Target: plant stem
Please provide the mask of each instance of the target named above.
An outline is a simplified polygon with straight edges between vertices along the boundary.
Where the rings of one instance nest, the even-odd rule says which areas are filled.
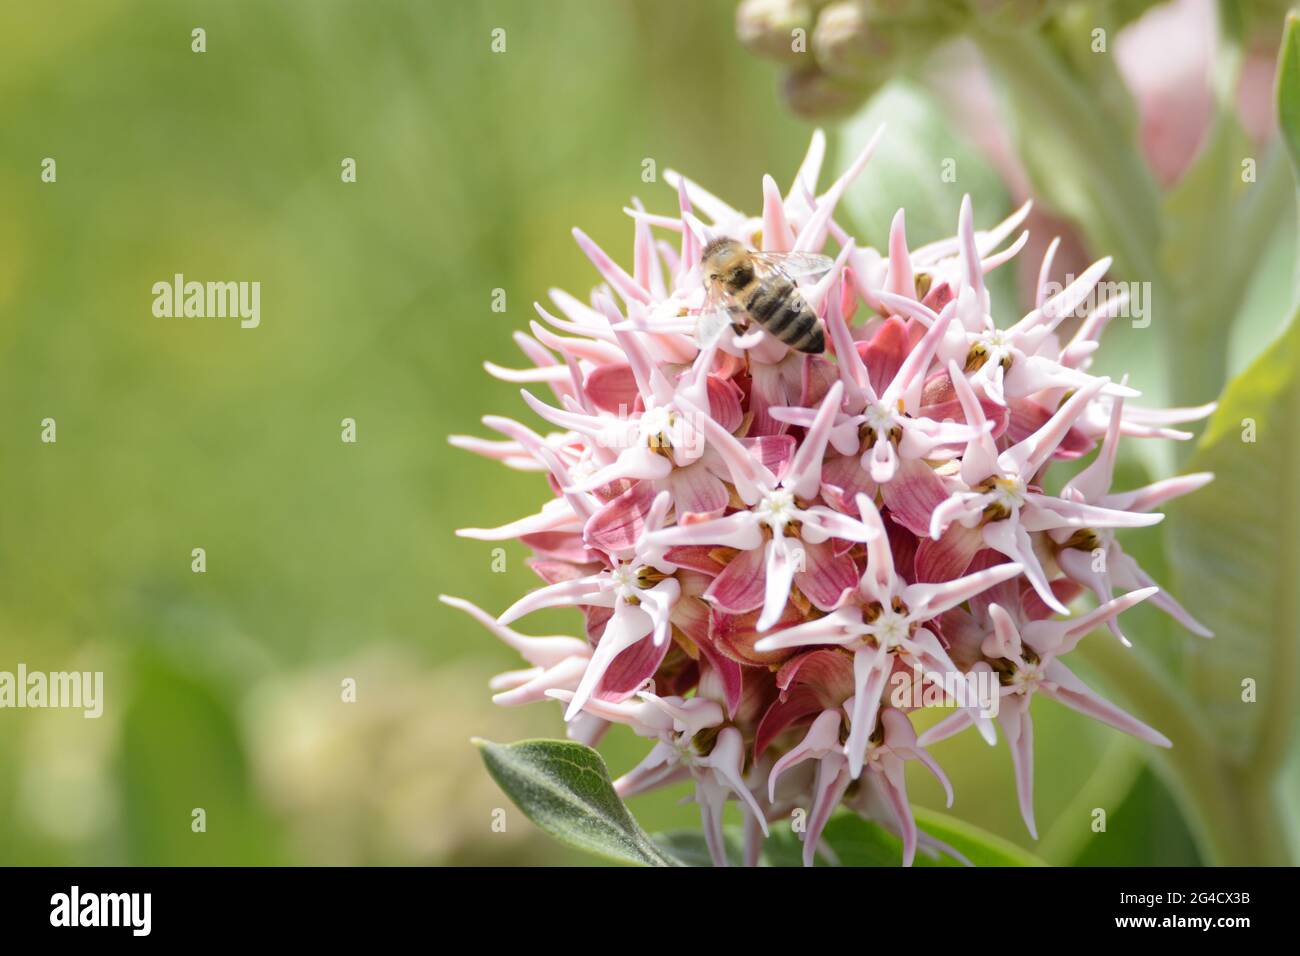
[[[1020,142],[1027,144],[1056,144],[1071,160],[1069,167],[1034,169],[1033,148],[1020,151],[1040,186],[1060,186],[1043,191],[1076,220],[1098,245],[1112,252],[1126,275],[1155,283],[1163,282],[1157,256],[1160,220],[1160,199],[1148,169],[1124,130],[1113,124],[1076,80],[1048,43],[1034,33],[971,34],[986,62],[1003,81],[1014,107]]]

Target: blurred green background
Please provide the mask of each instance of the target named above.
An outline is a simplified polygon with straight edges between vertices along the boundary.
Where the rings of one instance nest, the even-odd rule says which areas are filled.
[[[481,433],[480,414],[520,414],[516,388],[485,375],[482,360],[519,365],[511,337],[553,285],[585,297],[595,275],[568,235],[577,224],[619,258],[631,254],[631,224],[619,209],[635,194],[657,212],[676,205],[665,183],[642,183],[643,159],[682,170],[736,204],[755,210],[764,171],[788,183],[812,130],[780,107],[771,71],[734,42],[732,3],[532,2],[88,2],[0,6],[0,416],[4,458],[0,479],[0,669],[104,670],[105,713],[0,710],[0,864],[581,862],[537,834],[489,780],[468,740],[560,735],[558,707],[503,711],[489,704],[488,676],[518,665],[514,655],[436,596],[451,592],[498,612],[535,581],[512,545],[506,574],[491,573],[491,544],[453,538],[455,526],[493,526],[532,511],[545,493],[540,481],[447,447],[448,433]],[[1038,707],[1040,853],[1056,863],[1195,862],[1195,851],[1165,792],[1128,741],[1048,702]],[[1009,756],[968,738],[936,748],[958,791],[954,812],[1029,846],[1015,807]],[[245,330],[233,319],[155,319],[152,284],[180,272],[192,280],[261,281],[261,328]],[[648,830],[696,825],[681,791],[639,799],[632,807]],[[602,749],[616,774],[638,760],[646,744],[616,731]],[[559,613],[525,622],[533,634],[573,629],[575,618]],[[1112,808],[1109,834],[1089,832],[1092,806]],[[938,805],[938,790],[916,779],[916,801]],[[356,158],[358,183],[340,182],[342,158]],[[58,443],[40,443],[41,420],[57,420]],[[57,160],[57,184],[39,180],[43,158]],[[207,53],[190,52],[192,28],[206,29]],[[340,441],[342,418],[357,420],[357,443]],[[490,52],[491,30],[506,29],[507,53]],[[207,549],[207,573],[191,573],[194,547]],[[194,807],[206,809],[207,833],[190,831]],[[340,701],[344,679],[357,680],[357,702]],[[490,311],[495,288],[507,292],[506,314]],[[491,829],[495,807],[507,808],[506,833]]]

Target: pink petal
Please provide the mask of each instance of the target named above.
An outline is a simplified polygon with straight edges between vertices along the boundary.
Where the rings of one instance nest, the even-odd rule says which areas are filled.
[[[918,741],[919,746],[929,746],[955,735],[971,726],[973,722],[972,712],[963,708],[955,711],[932,726],[919,736]]]
[[[768,435],[758,437],[741,439],[740,444],[765,468],[773,474],[780,474],[787,466],[795,453],[796,442],[792,435]]]
[[[981,259],[976,242],[971,201],[969,195],[964,195],[959,212],[958,234],[965,284],[974,290],[981,303],[984,295],[983,274]]]
[[[613,414],[631,415],[639,407],[640,395],[630,366],[626,363],[598,365],[587,373],[584,383],[584,390],[588,398],[598,409]]]
[[[612,554],[634,550],[644,528],[644,520],[655,498],[652,482],[639,481],[628,490],[600,508],[584,526],[583,538],[592,547],[602,549]]]
[[[892,543],[889,534],[878,534],[867,546],[867,565],[859,585],[863,595],[883,605],[888,603],[894,595],[898,580],[893,558]],[[856,501],[862,522],[870,528],[878,532],[885,532],[885,526],[875,505],[864,495],[859,495]]]
[[[838,749],[839,745],[839,731],[842,719],[837,709],[827,709],[820,712],[801,741],[789,750],[774,763],[768,775],[768,785],[769,801],[776,802],[775,792],[778,781],[784,771],[807,759],[817,759]]]
[[[586,546],[580,532],[544,532],[520,536],[519,541],[533,550],[536,555],[540,557],[581,564],[599,560],[598,554]]]
[[[1032,720],[1029,713],[1029,695],[1011,695],[1004,699],[997,718],[1006,736],[1011,753],[1016,781],[1017,796],[1022,817],[1032,838],[1037,839],[1033,805],[1033,741]]]
[[[617,655],[609,665],[592,696],[597,699],[616,702],[626,700],[645,685],[646,681],[652,678],[663,662],[671,645],[668,640],[658,644],[652,640],[640,640]]]
[[[566,560],[540,559],[534,559],[528,560],[528,565],[547,585],[597,574],[601,569],[600,565],[570,562]]]
[[[903,845],[903,866],[911,866],[914,860],[918,841],[918,831],[908,800],[902,761],[896,758],[892,759],[887,758],[882,762],[881,771],[875,778],[889,807],[892,811],[899,826]]]
[[[860,494],[873,499],[878,488],[861,466],[858,454],[827,457],[822,468],[822,483],[821,494],[830,506],[843,513],[851,515],[857,514],[856,497]]]
[[[821,835],[852,781],[850,774],[842,758],[829,757],[819,761],[814,784],[814,798],[805,833],[802,860],[805,867],[812,866]]]
[[[732,613],[744,613],[755,610],[763,605],[765,589],[764,553],[760,548],[740,552],[730,561],[704,594],[705,599],[722,610]]]
[[[565,713],[566,721],[571,720],[582,710],[585,703],[592,696],[608,668],[621,653],[639,641],[643,641],[653,630],[654,623],[649,614],[640,608],[620,602],[606,626],[583,676]]]
[[[734,432],[741,425],[743,418],[740,390],[733,382],[708,374],[705,383],[707,391],[709,413],[726,432]]]
[[[871,390],[868,371],[854,342],[839,298],[831,295],[825,318],[833,350],[837,360],[836,364],[851,404],[858,408],[869,399],[875,401],[876,393]]]
[[[912,348],[905,323],[896,316],[890,316],[879,327],[869,343],[859,343],[857,347],[869,374],[872,386],[878,396],[882,394],[891,384]]]
[[[762,756],[774,739],[788,729],[812,715],[825,710],[826,706],[818,698],[817,692],[811,687],[803,686],[794,689],[784,696],[772,702],[760,721],[755,733],[754,754],[756,759]],[[774,783],[769,775],[769,785],[774,787]]]
[[[907,247],[904,210],[900,208],[896,213],[892,221],[888,240],[889,268],[887,283],[888,291],[901,296],[916,297],[916,289],[910,254]],[[882,384],[876,384],[877,391],[882,390],[892,378],[892,374]]]
[[[850,166],[817,201],[813,214],[803,226],[796,240],[794,251],[818,252],[824,245],[834,209],[845,191],[866,165],[884,132],[883,124],[872,136]]]
[[[751,380],[749,409],[753,416],[748,432],[749,436],[755,437],[786,434],[789,426],[772,417],[768,410],[775,406],[789,406],[795,397],[792,393],[780,366],[754,362],[751,366]]]
[[[940,583],[919,583],[910,585],[903,590],[902,599],[909,609],[909,616],[918,620],[926,620],[960,604],[995,585],[1012,579],[1022,573],[1023,567],[1016,563],[1005,563],[994,567],[980,570],[960,578]]]
[[[983,539],[978,529],[967,528],[960,524],[951,524],[937,541],[927,536],[921,539],[917,548],[914,577],[917,582],[930,583],[950,581],[965,574],[975,556],[984,546]]]
[[[490,698],[495,705],[506,707],[515,707],[548,699],[550,692],[556,690],[567,690],[579,682],[588,662],[585,658],[571,658],[549,668],[536,668],[499,677],[492,682],[492,689],[498,691]]]
[[[803,546],[806,570],[795,572],[795,583],[812,604],[822,611],[830,611],[840,604],[846,591],[852,591],[857,587],[860,575],[855,562],[846,554],[836,555],[834,547],[826,542],[816,544],[805,542]]]
[[[766,549],[766,559],[763,609],[757,623],[758,631],[766,631],[779,619],[788,602],[795,572],[794,547],[791,540],[778,534],[768,542]]]
[[[931,516],[935,508],[949,497],[943,482],[930,466],[920,459],[904,459],[899,462],[898,469],[893,479],[881,487],[881,496],[893,519],[919,536],[927,536],[930,532]]]
[[[794,687],[805,686],[817,694],[823,708],[837,707],[854,693],[852,653],[838,648],[826,648],[803,653],[785,662],[777,672],[776,685],[783,693]]]
[[[1054,616],[1057,612],[1045,604],[1029,584],[1021,590],[1020,600],[1023,618],[1032,621],[1044,620]],[[1081,585],[1067,578],[1062,578],[1051,581],[1052,591],[1057,600],[1067,606],[1079,596],[1084,589]],[[1089,554],[1087,561],[1092,561]]]
[[[1109,507],[1129,511],[1147,511],[1177,497],[1188,494],[1202,487],[1215,478],[1212,473],[1202,472],[1178,476],[1158,481],[1130,492],[1108,495],[1102,503]]]
[[[966,418],[948,370],[943,370],[929,377],[924,384],[916,415],[938,422],[950,421],[959,424],[967,424]],[[985,419],[994,425],[990,436],[996,439],[1006,431],[1010,415],[1008,408],[997,404],[983,396],[977,396],[977,401]]]
[[[717,650],[710,641],[706,640],[698,643],[700,651],[707,661],[716,678],[722,685],[727,717],[735,718],[744,691],[743,667],[737,662],[726,657]]]
[[[808,355],[802,356],[800,384],[800,405],[807,407],[814,408],[823,402],[827,394],[839,378],[835,364],[822,355]]]
[[[692,412],[692,423],[703,435],[712,451],[718,455],[725,465],[740,497],[748,504],[756,503],[762,495],[776,486],[775,476],[754,457],[742,443],[724,429],[709,415],[683,401],[682,405],[687,406]]]
[[[1020,442],[1043,426],[1051,417],[1052,412],[1030,399],[1009,399],[1007,406],[1009,413],[1007,421],[1006,434],[1014,442]],[[1095,443],[1077,428],[1072,426],[1065,434],[1053,453],[1054,457],[1067,460],[1077,458],[1087,453]]]
[[[598,590],[599,585],[595,577],[584,577],[555,583],[528,593],[513,604],[497,618],[501,625],[508,625],[532,612],[543,609],[557,607],[570,607],[582,603],[588,603],[593,591]]]
[[[861,774],[870,738],[875,728],[877,716],[888,676],[892,669],[893,659],[886,649],[863,646],[853,653],[855,693],[850,718],[850,731],[846,745],[850,775],[855,779]]]
[[[813,499],[820,489],[822,463],[826,446],[835,417],[839,410],[843,392],[843,384],[837,381],[829,389],[812,424],[808,429],[788,467],[780,479],[782,486],[790,489],[798,498]]]
[[[1026,576],[1041,600],[1057,613],[1069,615],[1069,611],[1053,592],[1027,532],[1014,517],[984,525],[981,531],[986,544],[1022,565]]]
[[[756,517],[752,512],[744,511],[706,521],[662,529],[646,535],[645,540],[648,545],[667,548],[688,545],[715,545],[735,548],[745,551],[756,549],[762,545],[763,537]]]
[[[957,310],[954,305],[946,308],[934,318],[933,323],[909,353],[887,389],[881,393],[881,400],[890,406],[901,400],[908,409],[919,403],[927,375],[934,357],[947,332],[948,327]],[[897,301],[896,296],[890,299]]]
[[[870,526],[861,521],[822,506],[813,506],[799,512],[802,523],[802,536],[805,541],[814,542],[822,542],[829,538],[836,538],[846,542],[868,543],[883,537],[878,526]]]
[[[1047,421],[1032,434],[1005,451],[999,461],[1011,463],[1019,475],[1026,478],[1032,476],[1046,463],[1062,442],[1073,424],[1083,413],[1088,405],[1109,382],[1108,378],[1099,378],[1074,392]]]
[[[792,655],[792,651],[778,643],[769,649],[760,650],[756,647],[765,636],[756,627],[758,612],[734,614],[713,610],[710,616],[710,633],[714,644],[720,652],[741,664],[766,667],[778,665]],[[774,630],[788,632],[803,621],[802,616],[793,605],[787,605],[782,618],[773,626]]]
[[[770,176],[765,175],[763,179],[763,250],[781,253],[790,251],[794,242],[794,233],[786,219],[784,205],[778,186]]]
[[[664,556],[667,562],[680,568],[687,568],[712,577],[720,573],[725,565],[714,556],[719,551],[716,547],[708,544],[673,547],[668,549]]]
[[[710,472],[704,462],[696,462],[686,467],[674,469],[666,479],[680,521],[685,514],[700,515],[711,518],[721,515],[727,505],[729,497],[725,484]]]
[[[581,230],[575,227],[572,231],[573,235],[579,246],[600,273],[625,301],[635,301],[645,304],[650,304],[650,295],[637,282],[620,267]]]
[[[1099,696],[1082,682],[1059,661],[1051,661],[1046,668],[1046,676],[1056,687],[1041,686],[1041,692],[1079,712],[1105,723],[1148,743],[1163,747],[1172,747],[1171,741],[1165,736]]]
[[[950,380],[962,408],[965,423],[980,430],[979,435],[968,444],[962,459],[961,477],[968,486],[976,485],[992,475],[1000,473],[997,449],[990,434],[983,429],[987,419],[965,375],[954,362],[950,361],[947,366]]]

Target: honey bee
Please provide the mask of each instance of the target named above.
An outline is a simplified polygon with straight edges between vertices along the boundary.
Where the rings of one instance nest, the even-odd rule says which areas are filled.
[[[697,338],[703,348],[713,343],[729,322],[739,331],[743,331],[746,318],[752,320],[770,334],[793,349],[808,353],[822,353],[826,347],[820,321],[803,299],[796,284],[799,278],[813,279],[829,271],[834,262],[827,256],[805,253],[765,253],[748,250],[738,240],[721,237],[710,242],[703,250],[701,264],[708,287],[708,299],[697,324]]]

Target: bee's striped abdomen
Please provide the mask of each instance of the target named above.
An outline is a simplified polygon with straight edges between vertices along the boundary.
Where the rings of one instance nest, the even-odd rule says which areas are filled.
[[[817,318],[807,306],[793,284],[785,279],[776,278],[755,284],[745,300],[745,306],[751,317],[769,333],[792,348],[809,353],[824,352],[824,337]]]

